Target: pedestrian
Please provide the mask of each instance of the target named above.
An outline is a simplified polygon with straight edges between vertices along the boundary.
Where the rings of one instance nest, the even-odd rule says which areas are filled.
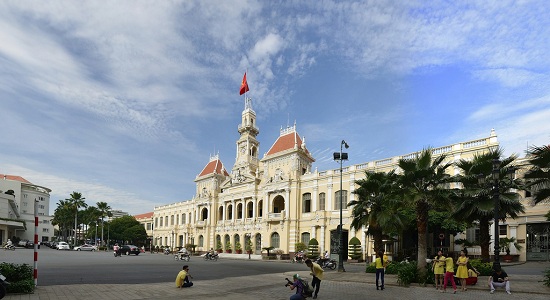
[[[317,298],[320,287],[321,282],[323,278],[324,271],[320,265],[311,261],[311,259],[307,259],[305,262],[308,267],[309,267],[311,271],[310,275],[314,276],[313,277],[311,286],[314,290],[313,299]]]
[[[489,282],[490,292],[492,295],[497,287],[504,287],[506,291],[507,294],[511,294],[510,287],[510,282],[507,273],[502,270],[502,269],[497,267],[489,278]]]
[[[456,277],[460,279],[460,283],[462,288],[462,292],[467,290],[466,285],[466,280],[469,276],[468,275],[468,270],[467,266],[468,262],[468,257],[466,256],[466,252],[467,251],[463,250],[460,252],[460,256],[457,261],[458,269],[457,267]]]
[[[439,250],[436,257],[435,257],[433,261],[432,270],[434,273],[435,278],[436,290],[437,290],[443,287],[443,283],[445,271],[445,258],[442,253],[442,250]]]
[[[453,293],[457,294],[456,293],[456,284],[454,280],[454,263],[453,258],[448,252],[445,256],[445,274],[443,287],[444,288],[440,291],[444,293],[446,292],[447,281],[451,281],[453,288]]]
[[[190,277],[192,280],[192,276],[189,273],[189,267],[188,265],[184,265],[182,269],[178,274],[175,281],[176,285],[176,287],[180,288],[184,288],[193,286],[193,282],[190,281]]]
[[[384,290],[384,279],[385,269],[388,263],[388,259],[384,259],[384,255],[383,251],[379,251],[377,254],[377,258],[375,259],[376,275],[376,289],[379,290]],[[379,285],[379,280],[380,278],[381,285]]]

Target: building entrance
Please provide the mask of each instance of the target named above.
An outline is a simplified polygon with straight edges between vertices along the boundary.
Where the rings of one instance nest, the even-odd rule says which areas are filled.
[[[527,224],[527,234],[526,247],[527,245],[526,254],[526,261],[546,261],[550,260],[550,222],[541,223]]]

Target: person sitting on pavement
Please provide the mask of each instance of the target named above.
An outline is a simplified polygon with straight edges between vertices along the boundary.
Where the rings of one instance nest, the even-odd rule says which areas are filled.
[[[294,273],[293,278],[294,281],[292,285],[289,285],[290,289],[291,290],[292,290],[296,289],[296,293],[291,296],[290,299],[291,300],[302,300],[307,299],[303,296],[304,290],[304,286],[300,280],[300,278],[299,274],[295,274]]]
[[[496,268],[493,273],[489,278],[489,282],[490,292],[492,295],[497,287],[504,287],[505,289],[507,294],[511,294],[510,289],[510,282],[508,276],[506,272],[499,268]]]
[[[188,265],[184,265],[181,271],[177,275],[175,283],[177,288],[181,288],[192,287],[194,283],[190,281],[190,277],[191,279],[193,278],[189,273],[189,267]]]

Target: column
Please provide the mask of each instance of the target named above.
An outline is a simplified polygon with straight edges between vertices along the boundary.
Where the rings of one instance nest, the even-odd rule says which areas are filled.
[[[327,193],[325,199],[325,207],[327,211],[335,210],[334,209],[333,195],[334,196],[333,190],[333,186],[331,182],[329,185],[328,183],[328,188]]]
[[[285,192],[285,218],[288,219],[289,217],[290,198],[290,189],[286,189]]]
[[[315,212],[317,211],[318,203],[318,188],[316,185],[313,189],[313,193],[311,199],[311,212]]]
[[[311,234],[310,238],[315,238],[316,240],[316,226],[312,226],[311,229]]]
[[[232,208],[232,217],[231,221],[233,224],[236,218],[236,214],[235,213],[236,209],[235,200],[233,200],[235,199],[231,200]]]
[[[252,200],[252,219],[255,220],[256,218],[257,199],[256,196],[253,196],[251,202]]]
[[[328,250],[325,244],[325,236],[326,226],[322,225],[321,227],[320,225],[320,231],[321,237],[319,243],[323,248],[324,249],[318,249],[323,252],[320,253],[324,253],[324,251],[328,251]]]

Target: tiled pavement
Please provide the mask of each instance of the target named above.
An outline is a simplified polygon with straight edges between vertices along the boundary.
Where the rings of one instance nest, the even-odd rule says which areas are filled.
[[[195,278],[193,288],[177,289],[172,282],[154,284],[100,285],[92,284],[37,287],[34,294],[26,295],[7,295],[5,299],[11,300],[28,299],[53,300],[78,299],[131,299],[135,300],[160,299],[222,299],[226,300],[239,299],[288,299],[293,292],[284,286],[286,277],[291,278],[292,273],[268,274],[257,276],[234,277],[217,280],[203,280]],[[386,289],[382,291],[377,291],[374,284],[374,274],[347,272],[342,273],[334,272],[326,272],[318,299],[368,299],[372,297],[379,299],[490,299],[550,299],[550,288],[541,284],[542,276],[526,275],[517,275],[513,277],[511,283],[512,295],[506,295],[503,289],[498,289],[494,295],[489,294],[487,284],[487,277],[480,277],[477,286],[468,286],[468,291],[464,292],[458,291],[455,295],[449,287],[445,294],[439,292],[432,286],[422,287],[414,284],[409,287],[398,286],[396,275],[386,275]],[[308,280],[309,272],[298,272]]]

